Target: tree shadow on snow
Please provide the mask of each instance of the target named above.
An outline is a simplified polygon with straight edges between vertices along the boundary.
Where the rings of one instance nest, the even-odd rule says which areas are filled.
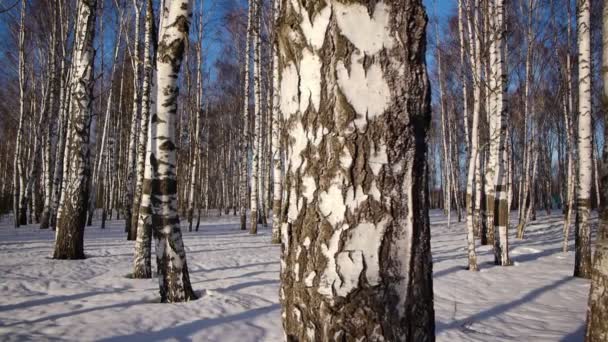
[[[71,311],[63,313],[55,314],[43,317],[37,319],[18,322],[13,323],[2,326],[7,327],[25,324],[29,325],[46,321],[55,321],[60,319],[96,311],[116,308],[125,309],[135,305],[142,304],[156,303],[159,301],[140,300],[126,302],[102,306],[100,306]]]
[[[117,289],[111,292],[103,291],[95,291],[83,293],[79,293],[71,295],[49,296],[45,298],[38,299],[30,301],[13,304],[8,305],[0,306],[0,311],[28,309],[36,306],[47,305],[75,300],[83,299],[88,297],[92,297],[97,295],[120,292],[124,291],[126,289]]]
[[[583,341],[585,336],[585,324],[581,324],[576,330],[563,337],[560,341],[561,342],[576,342]]]
[[[532,301],[544,293],[555,289],[573,279],[573,277],[565,277],[551,284],[532,290],[520,298],[511,302],[502,304],[496,306],[477,313],[463,319],[457,320],[447,323],[437,322],[436,329],[436,333],[446,330],[453,329],[458,329],[475,322],[484,320],[485,319],[503,314],[525,303]]]
[[[239,283],[223,288],[216,289],[216,291],[223,292],[232,291],[236,291],[241,290],[245,288],[257,286],[260,286],[277,284],[280,282],[277,280],[272,280],[266,279],[268,280],[259,280],[248,282],[243,283]]]
[[[248,321],[259,315],[264,315],[280,309],[280,304],[273,304],[271,305],[254,309],[227,316],[209,318],[205,318],[173,327],[169,327],[159,331],[141,332],[137,332],[132,334],[112,337],[100,340],[100,342],[138,341],[164,341],[169,339],[173,339],[179,341],[193,341],[190,336],[203,330],[214,326],[241,321]]]

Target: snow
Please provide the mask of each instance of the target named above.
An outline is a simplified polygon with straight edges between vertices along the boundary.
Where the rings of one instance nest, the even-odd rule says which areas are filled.
[[[98,229],[99,221],[85,231],[86,260],[64,261],[51,260],[54,232],[31,226],[14,229],[8,216],[0,219],[0,336],[2,341],[40,340],[98,341],[154,341],[177,340],[212,341],[283,341],[279,298],[279,246],[270,244],[271,229],[261,227],[257,236],[239,230],[239,217],[230,216],[203,218],[200,232],[183,232],[192,284],[202,298],[188,303],[160,304],[157,279],[135,280],[124,277],[132,271],[133,243],[125,240],[123,221],[109,221],[106,230]],[[490,246],[476,246],[481,272],[466,271],[465,223],[453,223],[448,230],[443,212],[431,211],[431,220],[437,341],[582,341],[589,281],[572,277],[574,254],[571,241],[569,254],[561,253],[562,215],[556,211],[552,216],[540,216],[529,227],[524,242],[514,239],[517,213],[512,213],[510,235],[511,257],[516,265],[509,267],[494,266]],[[348,291],[348,284],[342,284],[334,262],[333,273],[308,269],[301,279],[309,287],[328,285],[339,294]],[[359,258],[365,258],[365,275],[369,282],[370,271],[368,257],[355,247],[340,251],[336,242],[320,248],[340,261],[339,253],[350,253],[353,274],[357,273]],[[344,233],[342,225],[335,233],[351,234],[358,228],[352,227]],[[368,229],[360,234],[373,234]]]

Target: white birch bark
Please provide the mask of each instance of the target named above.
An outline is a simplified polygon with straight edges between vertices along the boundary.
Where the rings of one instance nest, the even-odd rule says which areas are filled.
[[[248,18],[246,42],[245,56],[244,61],[245,65],[244,82],[243,107],[242,132],[241,143],[241,157],[240,182],[240,208],[241,230],[246,230],[246,225],[248,185],[249,143],[250,145],[249,136],[249,104],[250,82],[250,72],[251,38],[252,35],[254,14],[255,0],[248,0]],[[208,175],[208,170],[205,171]],[[208,207],[208,199],[207,202]]]
[[[590,342],[600,342],[608,339],[608,293],[606,289],[608,285],[608,207],[605,203],[608,198],[608,145],[604,144],[601,167],[601,200],[600,215],[598,233],[598,240],[596,244],[591,281],[591,286],[589,298],[589,303],[587,311],[587,323],[585,341]],[[608,3],[605,2],[603,6],[602,37],[602,59],[601,78],[603,82],[603,90],[601,100],[602,109],[604,110],[604,125],[608,120],[608,87]],[[608,130],[604,130],[604,142],[608,137]]]
[[[137,224],[137,232],[135,245],[133,278],[152,278],[151,263],[151,226],[140,213],[140,205],[142,198],[144,179],[146,154],[149,134],[149,125],[152,102],[150,97],[153,79],[152,74],[154,69],[152,51],[153,37],[155,30],[155,21],[152,0],[146,0],[146,7],[144,41],[144,61],[143,78],[142,101],[142,110],[141,115],[137,167],[137,178],[135,195],[132,213],[134,217],[132,224]]]
[[[54,255],[54,259],[81,259],[85,257],[84,253],[83,238],[87,212],[89,191],[88,186],[88,180],[90,176],[89,147],[89,123],[92,110],[92,102],[94,55],[93,43],[95,31],[96,11],[96,0],[80,0],[78,4],[78,18],[75,36],[75,44],[73,60],[71,90],[72,91],[68,130],[69,135],[68,146],[68,152],[65,159],[69,159],[69,164],[62,189],[61,214],[58,218]]]
[[[433,341],[434,337],[430,243],[427,202],[426,136],[430,117],[430,92],[424,59],[426,16],[421,1],[379,1],[373,6],[366,1],[336,2],[282,0],[280,24],[281,109],[288,133],[286,167],[289,196],[288,227],[283,231],[281,265],[281,298],[285,339],[289,341]]]
[[[153,235],[156,241],[156,250],[159,274],[159,287],[162,302],[179,302],[195,299],[196,295],[191,287],[177,208],[176,147],[177,100],[178,94],[177,81],[185,49],[191,18],[191,0],[172,0],[166,2],[161,20],[156,61],[155,79],[152,92],[153,102],[152,106],[142,198],[139,219],[152,226]]]
[[[498,237],[495,241],[495,263],[504,266],[512,265],[508,253],[508,235],[509,217],[508,196],[506,180],[508,154],[507,147],[507,114],[506,109],[507,101],[506,96],[507,82],[506,69],[504,61],[505,45],[504,0],[495,0],[495,14],[494,18],[495,22],[496,66],[495,75],[495,101],[496,109],[495,114],[497,136],[490,144],[497,142],[496,150],[495,177],[494,183],[495,185],[494,197],[495,195],[495,212],[493,222],[498,231]]]
[[[188,213],[189,231],[192,231],[192,226],[194,209],[195,195],[197,187],[197,174],[199,166],[198,163],[201,152],[201,132],[202,96],[202,57],[203,19],[202,4],[199,15],[198,13],[197,36],[197,44],[195,48],[196,52],[196,83],[195,106],[193,113],[195,117],[195,122],[194,141],[192,163],[189,169],[190,175],[190,184],[188,196]]]
[[[568,160],[567,165],[567,182],[566,211],[564,217],[563,231],[564,235],[562,247],[563,252],[567,254],[568,248],[569,232],[571,224],[571,220],[574,203],[575,180],[574,175],[574,140],[573,121],[572,117],[573,109],[572,76],[571,55],[570,49],[571,45],[571,17],[570,2],[568,2],[567,17],[567,37],[566,60],[566,94],[567,98],[564,102],[564,117],[566,129],[566,151]]]
[[[53,185],[52,176],[53,178],[52,159],[52,143],[53,127],[58,130],[60,126],[55,126],[55,122],[51,119],[47,133],[45,134],[44,149],[44,202],[40,225],[40,229],[48,229],[50,225]],[[49,97],[48,114],[50,119],[55,113],[55,107],[57,79],[56,59],[57,46],[57,21],[55,17],[57,13],[56,6],[53,6],[53,14],[49,52]]]
[[[253,32],[254,50],[254,59],[253,63],[254,75],[254,126],[252,140],[253,140],[252,157],[251,186],[251,213],[250,234],[257,234],[257,226],[259,217],[258,206],[259,198],[258,198],[260,187],[259,183],[260,179],[259,175],[260,171],[260,140],[261,136],[260,132],[261,128],[261,97],[260,70],[261,41],[260,34],[260,0],[255,0],[254,15],[254,28]]]
[[[21,216],[20,203],[21,205],[21,192],[24,187],[23,180],[23,170],[21,158],[22,143],[24,131],[25,99],[26,84],[25,65],[25,27],[26,5],[26,0],[21,0],[19,35],[18,71],[19,87],[19,114],[18,129],[16,139],[13,169],[13,204],[14,226],[16,228],[26,223]]]
[[[127,240],[136,240],[137,226],[132,226],[132,206],[136,183],[136,179],[135,175],[136,171],[137,146],[140,123],[140,90],[141,85],[139,81],[140,49],[140,38],[139,40],[141,8],[142,2],[139,0],[133,0],[133,4],[135,12],[134,46],[131,55],[133,62],[133,99],[127,159],[125,184],[126,188],[123,204],[123,208],[125,221],[125,229],[128,233]]]
[[[577,16],[577,38],[579,55],[578,59],[579,91],[578,145],[579,159],[577,200],[576,223],[575,260],[574,277],[591,278],[591,248],[590,244],[591,234],[589,222],[590,210],[590,197],[592,182],[592,148],[591,87],[591,67],[590,0],[577,0],[578,11]]]
[[[282,186],[283,180],[282,175],[281,140],[281,120],[280,103],[281,99],[280,88],[279,62],[278,45],[278,34],[276,31],[278,28],[278,21],[280,9],[280,0],[273,0],[273,21],[275,30],[274,37],[272,44],[272,56],[273,60],[272,77],[273,94],[272,103],[272,148],[273,178],[273,202],[272,211],[273,215],[272,232],[272,243],[281,243],[281,238],[280,228],[281,226]]]

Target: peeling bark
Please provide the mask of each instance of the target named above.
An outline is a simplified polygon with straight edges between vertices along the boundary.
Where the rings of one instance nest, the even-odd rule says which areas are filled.
[[[286,153],[287,226],[282,229],[281,288],[282,317],[287,341],[341,341],[345,340],[434,341],[434,319],[432,287],[426,158],[427,133],[430,121],[430,93],[425,64],[426,15],[421,1],[383,1],[372,4],[365,2],[290,1],[282,0],[278,31],[281,77],[281,108],[288,134]]]

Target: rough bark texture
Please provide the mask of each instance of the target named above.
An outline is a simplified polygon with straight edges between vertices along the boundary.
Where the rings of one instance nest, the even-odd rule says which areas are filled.
[[[601,190],[600,194],[601,199],[600,214],[598,233],[598,241],[596,246],[591,279],[591,285],[587,315],[587,328],[585,341],[590,342],[608,341],[608,233],[608,144],[604,144],[601,168]],[[604,3],[603,8],[602,64],[601,75],[603,83],[602,106],[604,110],[604,123],[608,122],[608,82],[608,3]],[[608,137],[608,130],[604,129],[604,142]]]
[[[136,171],[138,136],[140,132],[140,103],[141,85],[139,76],[140,54],[140,42],[139,38],[140,26],[140,18],[142,2],[138,0],[134,0],[133,4],[135,12],[134,33],[134,43],[132,56],[133,62],[133,101],[127,158],[125,188],[125,192],[123,200],[123,208],[125,220],[125,228],[128,240],[136,240],[137,226],[132,225],[132,211],[133,201],[136,184]]]
[[[261,100],[260,59],[261,55],[260,18],[261,11],[260,8],[260,0],[254,0],[254,28],[253,32],[254,50],[254,60],[253,64],[254,74],[254,126],[252,138],[253,143],[252,148],[251,194],[251,202],[250,206],[251,210],[250,234],[257,234],[257,227],[260,211],[258,207],[260,190],[260,164],[261,146],[260,142],[261,134]]]
[[[575,260],[574,277],[591,278],[591,234],[589,221],[591,205],[590,200],[592,181],[592,142],[591,138],[592,132],[591,103],[591,81],[590,16],[590,0],[578,0],[577,5],[578,10],[577,17],[578,44],[579,50],[579,108],[578,131],[578,145],[579,157],[577,202],[576,221]]]
[[[608,340],[608,242],[605,238],[597,243],[593,265],[591,280],[591,285],[587,315],[587,328],[585,342],[603,342]]]
[[[567,99],[563,102],[566,131],[566,153],[568,157],[567,168],[567,178],[566,211],[564,217],[563,231],[564,235],[562,249],[565,254],[568,250],[569,230],[570,230],[572,213],[574,204],[574,192],[575,188],[574,169],[574,152],[573,143],[574,137],[572,117],[573,107],[571,60],[570,45],[571,47],[571,15],[570,6],[568,6],[567,15],[567,38],[566,61],[566,93]]]
[[[177,81],[182,62],[191,19],[191,1],[184,0],[165,1],[165,9],[162,16],[156,60],[156,76],[152,93],[153,98],[146,163],[140,211],[140,219],[145,224],[150,224],[156,244],[161,302],[178,302],[191,300],[196,298],[191,287],[177,209],[176,146],[177,102],[178,92]]]
[[[283,0],[281,8],[279,31],[281,82],[281,107],[288,135],[287,150],[288,222],[282,241],[281,278],[282,317],[287,341],[434,341],[434,322],[426,160],[426,141],[430,118],[430,94],[425,61],[425,34],[427,18],[421,1],[302,1]]]
[[[250,66],[251,42],[253,14],[254,0],[248,0],[248,18],[246,42],[245,57],[244,87],[243,106],[243,115],[241,145],[240,185],[240,208],[241,230],[246,230],[246,226],[248,183],[248,170],[249,134],[249,109],[250,77]]]
[[[54,259],[84,259],[83,236],[86,222],[89,192],[88,181],[90,175],[89,150],[89,123],[92,109],[93,71],[93,62],[94,56],[93,43],[95,30],[96,10],[96,0],[80,0],[78,8],[78,17],[74,55],[72,82],[71,110],[69,115],[68,146],[69,166],[62,191],[61,214],[58,218],[54,255]]]
[[[21,148],[23,139],[25,107],[25,28],[26,0],[21,0],[19,38],[19,64],[18,69],[20,102],[19,109],[19,115],[18,128],[16,138],[15,151],[13,169],[13,208],[14,228],[27,223],[23,222],[20,209],[21,199],[21,193],[24,187],[23,174],[23,170],[21,160]]]
[[[144,47],[144,73],[142,95],[142,101],[141,126],[139,138],[138,158],[137,169],[137,182],[132,212],[133,218],[132,225],[137,225],[136,241],[135,246],[133,278],[152,278],[151,263],[151,225],[145,224],[146,220],[140,220],[140,206],[143,189],[146,151],[149,133],[149,126],[151,103],[150,96],[153,68],[153,62],[151,46],[154,29],[154,17],[152,0],[147,0],[146,9]]]
[[[280,8],[280,0],[273,0],[273,16],[275,32],[274,36],[275,40],[272,45],[273,70],[272,71],[273,92],[272,105],[272,148],[273,178],[273,193],[272,212],[273,216],[272,227],[272,243],[280,243],[281,239],[280,229],[281,223],[281,212],[283,187],[282,170],[281,131],[280,92],[279,63],[277,31],[277,24]]]
[[[495,188],[493,193],[495,201],[494,206],[493,223],[499,233],[495,238],[494,253],[495,251],[495,263],[501,265],[506,266],[511,264],[508,253],[508,236],[509,216],[508,197],[506,180],[507,166],[507,115],[506,88],[507,90],[506,70],[504,61],[505,51],[504,4],[504,0],[495,0],[494,5],[494,15],[493,19],[494,33],[495,57],[493,94],[495,98],[494,102],[495,106],[493,115],[495,120],[496,140],[491,141],[491,149],[494,142],[497,144],[496,148],[495,175],[494,182]]]

